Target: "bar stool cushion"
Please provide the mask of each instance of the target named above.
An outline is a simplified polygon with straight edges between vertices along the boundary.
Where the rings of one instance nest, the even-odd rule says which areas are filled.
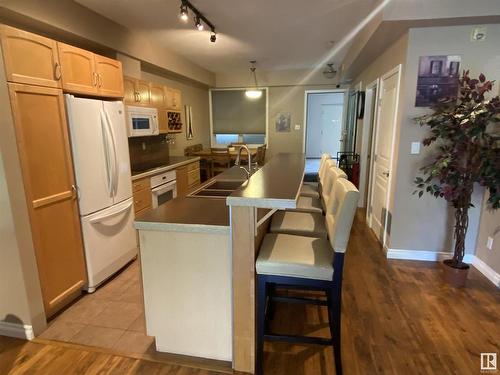
[[[323,211],[321,200],[318,198],[309,197],[305,197],[299,196],[297,203],[297,207],[295,209],[291,209],[290,211],[295,212],[303,212],[318,213],[322,213]]]
[[[273,275],[331,281],[333,277],[333,257],[334,253],[328,240],[321,238],[317,238],[271,233],[264,237],[256,263],[256,269],[258,274],[265,275]]]
[[[327,230],[325,222],[325,218],[322,214],[318,213],[290,212],[279,211],[273,215],[270,226],[270,232],[275,233],[280,233],[319,238],[327,238]]]
[[[317,186],[309,185],[311,184],[306,184],[304,183],[301,188],[300,192],[300,196],[311,197],[319,198],[320,195],[319,194]]]

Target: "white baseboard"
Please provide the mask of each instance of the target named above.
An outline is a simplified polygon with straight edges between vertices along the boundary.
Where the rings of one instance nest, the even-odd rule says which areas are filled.
[[[18,338],[30,340],[34,339],[35,336],[31,325],[26,325],[15,323],[0,321],[0,335]]]
[[[414,250],[396,249],[384,248],[387,259],[413,260],[424,261],[441,261],[452,257],[453,253],[449,252],[438,252]],[[500,288],[500,274],[495,271],[480,259],[472,254],[465,254],[464,258],[464,262],[472,265],[481,273],[492,282],[495,286]]]
[[[474,256],[472,263],[475,268],[487,278],[498,288],[500,288],[500,274],[498,273],[490,267],[483,261],[476,256]]]

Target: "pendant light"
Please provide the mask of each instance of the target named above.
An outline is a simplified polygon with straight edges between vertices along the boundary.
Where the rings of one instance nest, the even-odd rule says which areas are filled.
[[[250,99],[259,99],[262,95],[262,90],[258,90],[258,86],[256,74],[256,69],[255,65],[257,61],[253,60],[249,62],[251,63],[251,65],[250,70],[253,76],[254,80],[254,87],[250,88],[245,91],[245,96]]]

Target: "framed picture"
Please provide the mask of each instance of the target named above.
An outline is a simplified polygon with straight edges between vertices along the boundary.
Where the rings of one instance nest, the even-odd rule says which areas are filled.
[[[276,132],[290,132],[291,130],[291,113],[289,112],[278,112],[276,116],[275,124],[276,128]]]
[[[457,55],[440,55],[436,56],[420,56],[419,61],[415,106],[418,107],[428,107],[433,105],[446,98],[452,98],[457,96],[459,83],[459,72],[461,57]]]

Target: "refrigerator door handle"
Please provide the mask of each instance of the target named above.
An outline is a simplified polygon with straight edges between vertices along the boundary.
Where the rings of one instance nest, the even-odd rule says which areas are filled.
[[[93,224],[102,222],[103,221],[119,215],[124,212],[130,209],[132,205],[132,201],[131,201],[124,206],[118,209],[104,215],[101,215],[91,219],[91,220],[88,221]]]
[[[113,128],[108,112],[104,109],[103,109],[105,116],[106,121],[110,136],[110,141],[112,153],[111,155],[112,157],[112,187],[113,195],[116,195],[118,186],[119,167],[118,164],[116,150],[116,145],[115,136]]]
[[[107,187],[108,193],[111,198],[112,194],[112,181],[111,164],[109,150],[109,141],[108,136],[109,138],[105,117],[102,109],[101,108],[100,113],[101,126],[103,137],[103,142],[105,157],[106,170],[107,178]]]

